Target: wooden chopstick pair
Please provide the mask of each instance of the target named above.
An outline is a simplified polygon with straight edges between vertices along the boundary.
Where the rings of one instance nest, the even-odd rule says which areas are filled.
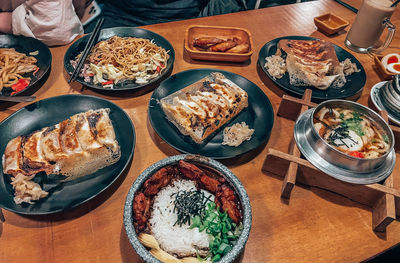
[[[81,69],[84,64],[84,63],[92,48],[96,42],[102,25],[104,21],[103,17],[102,19],[101,17],[96,24],[95,28],[90,37],[85,47],[81,57],[80,58],[76,68],[74,70],[68,82],[69,83],[74,80],[75,80],[81,70]]]

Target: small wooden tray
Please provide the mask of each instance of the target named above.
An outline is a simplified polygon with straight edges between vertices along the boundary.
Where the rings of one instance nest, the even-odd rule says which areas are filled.
[[[342,30],[349,25],[349,22],[343,19],[342,18],[331,13],[327,13],[325,14],[314,18],[314,22],[318,29],[327,34],[327,35],[331,35],[338,32]]]
[[[385,67],[382,63],[382,58],[386,55],[374,55],[374,60],[377,71],[381,78],[385,80],[389,80],[393,78],[396,74],[391,72],[387,71]]]
[[[354,184],[341,181],[330,176],[322,172],[316,168],[309,162],[301,157],[301,153],[296,144],[293,137],[290,146],[289,153],[282,152],[274,149],[269,149],[262,168],[262,172],[268,172],[283,177],[283,183],[281,193],[281,198],[289,199],[292,191],[296,183],[328,190],[360,203],[366,205],[372,209],[372,227],[374,231],[380,232],[384,232],[389,224],[400,217],[400,189],[396,189],[394,183],[394,177],[400,176],[399,171],[394,170],[392,174],[385,180],[383,184],[378,183],[366,185]],[[312,90],[306,90],[302,99],[291,97],[284,94],[278,109],[277,115],[292,120],[296,120],[301,113],[305,112],[308,108],[317,106],[311,100]],[[394,134],[396,142],[394,150],[399,151],[400,145],[400,128],[395,126],[390,126]],[[382,110],[381,115],[387,122],[387,113]]]
[[[206,60],[217,61],[240,62],[244,62],[250,58],[253,52],[253,44],[251,35],[249,31],[245,29],[241,28],[231,27],[222,27],[206,26],[194,25],[189,27],[186,31],[185,36],[185,49],[186,51],[192,59]],[[237,53],[217,52],[203,51],[196,49],[193,45],[195,39],[200,37],[217,37],[222,38],[231,39],[235,37],[241,40],[241,43],[249,44],[249,51],[245,53]]]

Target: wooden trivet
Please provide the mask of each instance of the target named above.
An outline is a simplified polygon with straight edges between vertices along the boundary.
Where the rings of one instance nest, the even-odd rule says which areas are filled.
[[[395,219],[400,217],[400,189],[394,187],[394,176],[399,181],[399,171],[394,171],[382,184],[378,183],[366,185],[353,184],[341,181],[332,177],[317,169],[309,162],[301,157],[301,153],[296,144],[294,138],[292,138],[289,149],[289,153],[285,153],[281,151],[269,148],[262,169],[263,172],[269,172],[283,177],[283,183],[281,191],[281,197],[288,200],[296,182],[305,185],[316,187],[334,192],[355,201],[368,206],[372,208],[372,227],[374,231],[381,232],[385,232],[388,225]],[[311,107],[317,106],[317,104],[311,102],[312,91],[307,89],[301,99],[283,95],[281,102],[278,109],[277,115],[291,120],[296,120],[300,115]],[[400,147],[400,128],[395,126],[390,125],[395,138],[395,150],[398,151]],[[387,111],[381,111],[380,114],[388,122]]]

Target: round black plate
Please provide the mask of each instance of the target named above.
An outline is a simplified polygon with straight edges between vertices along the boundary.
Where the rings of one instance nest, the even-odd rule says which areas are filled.
[[[263,91],[256,85],[242,76],[226,71],[214,69],[195,69],[177,73],[161,83],[161,85],[154,91],[149,104],[148,114],[152,126],[159,136],[170,145],[181,152],[187,153],[198,154],[216,159],[226,159],[235,157],[248,152],[258,147],[268,140],[274,121],[274,113],[270,101]],[[191,84],[207,76],[213,72],[220,72],[243,89],[248,93],[248,98],[249,106],[224,126],[230,126],[235,123],[244,121],[251,129],[256,129],[251,139],[242,143],[237,147],[226,146],[221,144],[223,140],[223,127],[209,140],[203,144],[197,144],[191,140],[189,136],[182,135],[176,127],[172,123],[167,120],[165,115],[158,102],[162,98]]]
[[[171,44],[163,37],[153,32],[144,29],[131,27],[118,27],[114,28],[102,29],[98,38],[98,42],[108,39],[113,36],[143,38],[153,40],[155,44],[164,48],[169,54],[169,58],[166,67],[160,76],[151,80],[147,83],[143,84],[137,84],[133,81],[123,81],[117,84],[115,84],[113,89],[108,88],[104,88],[99,84],[85,82],[83,78],[78,76],[76,79],[79,83],[91,88],[101,90],[111,91],[132,90],[141,88],[149,85],[159,80],[172,69],[175,58],[174,50]],[[90,33],[74,42],[68,49],[64,57],[64,67],[70,76],[74,70],[70,62],[71,60],[75,60],[76,56],[84,50],[86,44],[90,37]]]
[[[119,107],[110,101],[96,97],[80,95],[64,95],[39,101],[29,105],[21,109],[9,117],[0,124],[0,153],[3,154],[7,144],[11,139],[20,135],[28,134],[37,130],[60,122],[77,113],[84,112],[91,109],[110,108],[110,117],[116,134],[116,138],[121,148],[121,157],[119,161],[92,174],[73,180],[59,184],[54,183],[44,184],[43,187],[46,190],[51,189],[48,196],[35,202],[35,204],[30,205],[25,203],[18,205],[13,202],[14,192],[10,183],[10,176],[2,173],[3,169],[0,170],[0,207],[21,214],[48,214],[67,210],[77,206],[91,199],[109,187],[122,173],[127,166],[133,155],[135,143],[135,131],[132,123],[128,115]]]
[[[289,74],[286,72],[284,76],[280,79],[273,79],[264,66],[266,61],[265,58],[274,55],[276,52],[278,42],[282,39],[311,40],[317,40],[315,38],[304,36],[285,36],[272,40],[264,45],[260,50],[258,60],[259,65],[262,69],[274,83],[284,90],[301,96],[307,88],[312,90],[312,99],[323,100],[348,98],[356,94],[363,89],[366,81],[366,74],[364,69],[360,62],[351,54],[342,48],[334,44],[334,48],[339,61],[343,61],[347,58],[350,58],[351,62],[356,63],[357,67],[360,71],[346,77],[347,82],[342,88],[335,88],[331,87],[326,90],[322,90],[309,86],[291,86],[289,79]]]
[[[32,87],[48,73],[51,67],[52,60],[52,56],[50,51],[48,47],[42,42],[36,39],[29,37],[13,35],[5,34],[7,35],[0,35],[0,48],[14,48],[18,52],[23,53],[30,56],[29,53],[32,52],[39,51],[38,55],[33,55],[37,60],[36,64],[39,68],[39,69],[34,76],[31,71],[31,73],[24,74],[23,77],[27,77],[31,78],[30,85],[23,90],[13,95],[14,96],[26,91]],[[0,92],[1,95],[1,89]]]

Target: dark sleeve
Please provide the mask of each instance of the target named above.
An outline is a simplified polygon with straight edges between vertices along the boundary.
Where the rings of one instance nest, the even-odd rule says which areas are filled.
[[[222,14],[232,13],[234,12],[243,11],[247,9],[246,4],[244,0],[210,0],[205,5],[200,12],[199,16],[201,17],[217,15]]]

